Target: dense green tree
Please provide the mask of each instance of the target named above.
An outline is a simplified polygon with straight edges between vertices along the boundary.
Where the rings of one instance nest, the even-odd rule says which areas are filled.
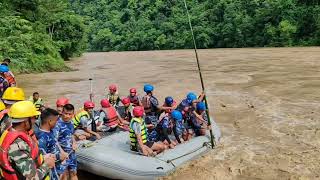
[[[71,57],[80,55],[86,48],[86,29],[81,16],[74,13],[70,8],[69,0],[3,0],[0,4],[1,13],[0,16],[0,58],[8,57],[12,59],[13,65],[12,67],[14,71],[23,72],[34,72],[57,71],[66,69],[63,59],[68,59]]]
[[[319,45],[320,17],[319,11],[320,7],[318,1],[282,0],[187,0],[188,5],[195,34],[198,48],[233,47],[292,46],[299,45]],[[192,48],[192,40],[188,24],[185,8],[182,0],[146,0],[142,1],[134,0],[98,0],[94,1],[84,0],[71,0],[71,5],[76,12],[88,19],[87,25],[89,26],[88,34],[89,46],[89,50],[94,51],[144,50]]]
[[[0,17],[0,58],[11,57],[15,65],[16,70],[24,72],[54,70],[64,69],[63,61],[79,55],[85,50],[94,51],[156,50],[161,49],[176,49],[193,48],[193,43],[183,0],[62,0],[1,0],[0,5],[1,12]],[[194,31],[197,48],[249,47],[259,47],[306,46],[315,46],[320,45],[320,8],[319,1],[285,0],[186,0]]]

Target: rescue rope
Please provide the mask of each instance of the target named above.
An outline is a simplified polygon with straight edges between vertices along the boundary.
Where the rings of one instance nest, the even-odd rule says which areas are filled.
[[[191,154],[203,148],[204,147],[206,147],[211,144],[208,142],[204,142],[202,146],[187,153],[172,159],[166,161],[167,163],[171,163],[172,165],[172,161],[173,161],[186,156]]]
[[[183,0],[187,15],[190,29],[191,31],[193,41],[194,49],[197,65],[200,78],[201,81],[202,91],[205,92],[205,88],[202,76],[200,64],[198,56],[196,42],[193,29],[191,22],[189,11],[187,5],[186,0]],[[209,110],[207,99],[205,93],[204,99],[206,107],[206,111],[208,119],[208,126],[211,126],[211,122]],[[210,132],[211,148],[213,149],[215,145],[214,136],[211,128],[210,127]]]

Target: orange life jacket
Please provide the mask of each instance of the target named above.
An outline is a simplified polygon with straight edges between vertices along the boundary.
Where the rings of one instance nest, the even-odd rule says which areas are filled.
[[[105,122],[108,127],[115,127],[117,126],[119,122],[118,121],[118,116],[116,111],[114,107],[112,106],[108,108],[104,108],[100,110],[100,112],[104,112],[105,113],[107,117],[105,118]]]
[[[1,175],[4,179],[9,180],[19,180],[18,176],[19,176],[17,172],[12,166],[9,159],[8,151],[10,146],[15,140],[19,138],[26,142],[30,148],[31,152],[31,158],[35,161],[36,167],[37,168],[41,166],[44,163],[43,158],[41,153],[39,156],[39,151],[38,144],[32,140],[32,138],[27,134],[23,132],[5,130],[1,136],[0,141],[0,161]],[[49,177],[47,176],[44,178],[46,179]]]
[[[16,84],[15,78],[10,71],[9,72],[5,72],[4,74],[5,78],[8,82],[11,87],[13,85]]]

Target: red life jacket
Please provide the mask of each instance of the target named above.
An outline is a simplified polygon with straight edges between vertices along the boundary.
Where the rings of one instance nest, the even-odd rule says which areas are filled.
[[[118,126],[118,116],[116,111],[114,107],[112,105],[111,107],[102,109],[99,111],[101,112],[103,111],[106,115],[107,117],[105,118],[105,122],[108,127],[114,127]]]
[[[137,95],[133,96],[133,97],[129,95],[128,98],[129,98],[131,103],[132,103],[133,106],[139,106],[139,99]]]
[[[16,84],[15,78],[14,77],[10,71],[9,72],[5,72],[4,74],[5,78],[8,82],[11,87],[13,85]]]
[[[35,161],[36,167],[37,168],[41,166],[44,163],[43,158],[41,153],[39,156],[39,151],[38,144],[32,140],[30,136],[27,134],[23,132],[11,131],[5,130],[0,139],[0,159],[1,175],[4,179],[9,180],[19,180],[18,175],[16,171],[12,166],[10,163],[9,159],[8,152],[10,146],[15,140],[19,138],[26,142],[30,148],[31,152],[31,158]],[[47,179],[48,176],[44,178]]]
[[[176,101],[173,101],[172,105],[170,106],[169,106],[165,103],[164,102],[163,107],[172,107],[176,105],[177,104]],[[165,110],[166,113],[171,113],[172,110],[170,109]]]

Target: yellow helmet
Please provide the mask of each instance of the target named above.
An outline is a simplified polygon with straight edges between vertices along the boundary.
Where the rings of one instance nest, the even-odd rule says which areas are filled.
[[[4,110],[6,108],[4,103],[0,100],[0,111]]]
[[[36,110],[36,108],[32,102],[28,101],[20,101],[15,103],[14,103],[11,107],[8,114],[11,118],[16,119],[26,118],[31,117],[37,116],[41,114],[40,112]]]
[[[2,99],[6,100],[15,101],[24,101],[25,99],[25,94],[23,90],[23,89],[15,87],[11,87],[7,88],[2,97]]]

